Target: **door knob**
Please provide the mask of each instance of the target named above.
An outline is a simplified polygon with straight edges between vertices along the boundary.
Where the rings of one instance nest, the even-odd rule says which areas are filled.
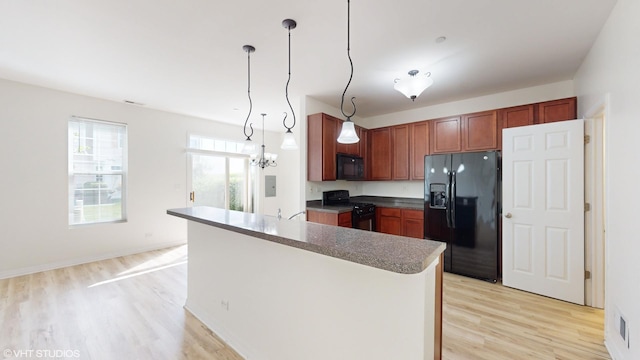
[[[510,213],[508,213],[504,216],[509,219],[512,218],[512,214]]]

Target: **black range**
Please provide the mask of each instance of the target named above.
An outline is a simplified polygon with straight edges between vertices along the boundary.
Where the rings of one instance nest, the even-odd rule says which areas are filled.
[[[375,205],[370,203],[352,202],[348,190],[333,190],[323,192],[322,201],[322,206],[348,206],[352,207],[352,227],[358,229],[371,231],[375,231]]]

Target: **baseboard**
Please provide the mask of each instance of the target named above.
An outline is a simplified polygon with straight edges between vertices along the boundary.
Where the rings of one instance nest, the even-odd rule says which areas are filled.
[[[183,308],[190,313],[201,322],[227,345],[240,355],[243,359],[252,360],[261,358],[246,344],[244,344],[242,340],[231,332],[218,325],[222,322],[216,320],[208,311],[194,304],[190,303],[188,298]]]
[[[0,272],[0,279],[5,279],[32,274],[40,272],[58,269],[78,265],[115,258],[130,255],[151,251],[182,245],[186,244],[188,242],[184,241],[178,241],[162,243],[143,247],[131,248],[113,252],[75,259],[71,259],[62,261],[21,268]]]
[[[623,354],[620,354],[615,346],[610,346],[608,342],[605,339],[604,343],[605,347],[607,350],[612,359],[613,360],[620,360],[624,359],[622,355]]]

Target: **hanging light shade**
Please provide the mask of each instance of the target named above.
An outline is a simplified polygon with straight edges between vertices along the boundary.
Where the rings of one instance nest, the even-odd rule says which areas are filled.
[[[289,99],[288,93],[288,89],[291,78],[291,30],[296,28],[297,24],[295,20],[289,19],[285,19],[282,23],[283,27],[287,29],[288,31],[288,79],[286,83],[285,90],[285,97],[291,111],[293,119],[293,124],[289,127],[286,122],[287,116],[286,111],[284,114],[283,124],[286,130],[281,147],[281,149],[288,150],[294,150],[298,149],[294,134],[291,130],[294,126],[295,128],[296,120],[295,113]]]
[[[433,79],[430,77],[431,73],[429,72],[424,75],[425,76],[419,75],[419,70],[412,70],[408,72],[409,76],[402,79],[395,79],[394,89],[400,92],[413,101],[419,96],[422,92],[433,84]]]
[[[252,101],[250,91],[251,80],[250,61],[250,56],[252,52],[255,52],[255,47],[248,45],[244,45],[243,49],[247,54],[248,63],[247,71],[248,75],[247,79],[248,79],[247,91],[249,102],[249,110],[244,126],[243,131],[246,138],[243,147],[242,152],[246,154],[257,154],[257,149],[256,145],[252,142],[251,137],[253,134],[253,130],[252,123],[249,123],[249,127],[250,131],[247,131],[247,124],[249,120],[252,110]]]
[[[349,114],[345,113],[344,108],[344,101],[345,95],[353,77],[354,66],[350,54],[350,1],[347,0],[348,7],[347,16],[347,55],[351,68],[351,74],[344,91],[342,95],[341,106],[341,112],[347,118],[343,123],[341,131],[337,140],[338,143],[347,144],[351,144],[359,142],[359,138],[355,130],[354,124],[351,120],[351,117],[355,115],[356,111],[355,101],[354,103],[355,96],[350,99],[353,106],[353,112]]]

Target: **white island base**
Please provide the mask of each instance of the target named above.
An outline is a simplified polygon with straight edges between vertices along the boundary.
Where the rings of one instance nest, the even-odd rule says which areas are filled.
[[[439,349],[434,349],[434,324],[436,313],[436,269],[438,256],[419,273],[403,274],[368,266],[289,246],[194,221],[188,221],[188,298],[185,307],[247,360],[388,360],[392,359],[413,360],[434,359],[434,350],[439,358]]]

